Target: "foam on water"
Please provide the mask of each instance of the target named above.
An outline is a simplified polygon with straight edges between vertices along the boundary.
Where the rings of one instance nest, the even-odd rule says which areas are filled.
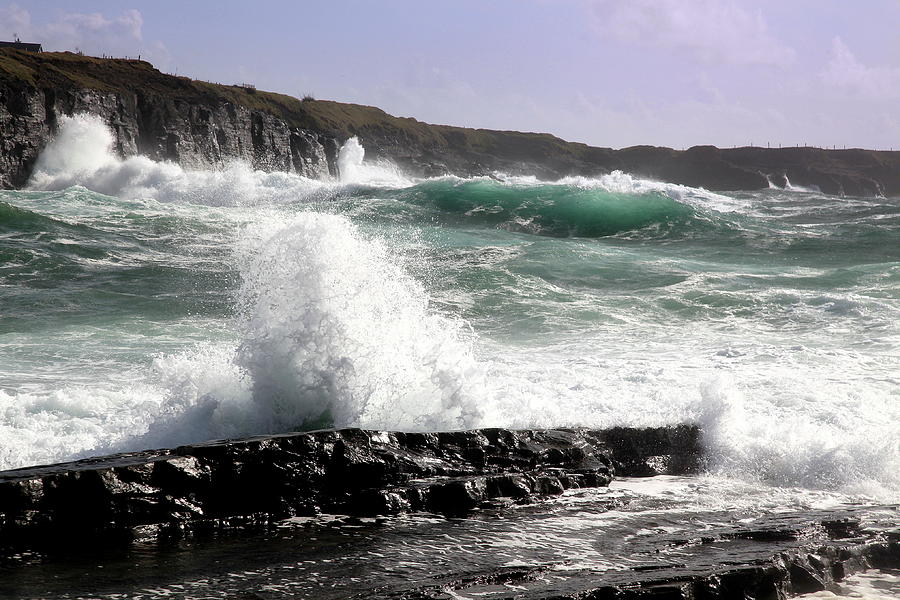
[[[654,192],[662,194],[690,206],[716,210],[720,212],[732,212],[746,208],[746,202],[735,198],[698,188],[683,185],[638,178],[617,169],[612,172],[594,177],[570,176],[551,182],[555,185],[566,186],[584,189],[598,189],[613,193],[639,195]],[[498,179],[505,183],[516,185],[537,185],[544,183],[534,177],[511,176],[503,175]]]
[[[111,451],[174,445],[209,439],[294,430],[310,423],[420,430],[475,427],[482,423],[475,392],[484,373],[471,354],[471,334],[461,321],[435,314],[423,289],[400,268],[384,243],[363,237],[345,217],[307,212],[289,215],[267,208],[313,197],[328,186],[290,174],[256,172],[237,162],[220,171],[191,171],[138,156],[120,160],[110,152],[112,137],[99,119],[87,114],[62,119],[60,134],[42,155],[30,184],[31,189],[63,189],[74,184],[124,198],[148,198],[167,203],[235,207],[234,256],[243,280],[237,299],[236,343],[212,343],[171,355],[156,356],[148,373],[131,375],[140,385],[93,388],[70,386],[47,393],[2,394],[0,404],[7,410],[3,427],[10,443],[0,450],[0,465],[8,467]],[[343,184],[394,185],[405,183],[389,167],[364,165],[362,148],[354,137],[340,152]]]
[[[30,186],[35,189],[62,189],[75,184],[128,201],[141,197],[189,213],[196,204],[220,207],[231,223],[223,244],[241,278],[228,336],[153,357],[116,377],[98,368],[96,385],[67,384],[45,389],[0,390],[0,466],[13,467],[110,451],[173,445],[208,439],[292,430],[330,420],[334,425],[413,430],[457,429],[484,426],[518,427],[656,425],[690,421],[702,424],[710,471],[721,476],[781,485],[867,494],[896,500],[900,491],[900,417],[894,383],[877,378],[894,355],[860,356],[819,338],[795,350],[783,350],[785,341],[763,342],[774,333],[743,328],[726,315],[696,322],[688,332],[681,325],[650,324],[643,315],[640,297],[583,331],[561,329],[552,343],[509,342],[489,327],[474,332],[460,318],[435,310],[426,288],[409,274],[398,254],[423,242],[366,233],[344,215],[313,213],[305,203],[361,186],[404,187],[412,183],[386,165],[368,165],[358,140],[350,140],[340,152],[341,182],[322,183],[283,173],[266,174],[237,163],[219,171],[192,171],[140,157],[117,159],[110,152],[111,135],[95,117],[77,116],[63,121],[59,137],[41,157]],[[687,187],[641,180],[619,172],[593,179],[569,178],[554,185],[598,188],[621,194],[663,193],[677,201],[723,212],[741,212],[746,201]],[[551,282],[517,273],[509,279],[507,302],[534,301],[528,310],[539,311],[542,303],[562,310],[595,310],[586,299],[568,300]],[[518,245],[490,268],[497,275],[507,260],[525,260]],[[693,276],[681,285],[711,294],[702,278]],[[509,178],[510,185],[544,185],[527,178]],[[404,260],[428,261],[428,253],[415,252]],[[459,306],[479,303],[460,292]],[[866,365],[881,361],[875,372]]]
[[[827,598],[835,600],[893,600],[900,597],[900,570],[871,570],[853,574],[847,577],[835,585],[833,589],[799,595],[799,599]]]
[[[12,467],[112,451],[171,446],[197,441],[296,430],[309,423],[410,430],[459,429],[482,425],[478,390],[482,386],[483,370],[473,357],[470,334],[461,322],[432,312],[425,291],[400,268],[382,243],[363,238],[347,218],[303,212],[286,221],[281,215],[258,213],[255,222],[238,230],[236,257],[243,274],[235,331],[237,343],[204,343],[192,350],[154,357],[149,372],[127,374],[124,379],[94,386],[69,385],[57,390],[0,394],[0,466]]]
[[[635,348],[628,335],[613,342],[603,336],[577,342],[564,349],[529,350],[527,359],[512,349],[491,345],[489,375],[490,399],[485,408],[485,423],[519,427],[588,426],[657,426],[682,422],[698,423],[703,431],[706,469],[712,474],[772,485],[867,495],[898,501],[900,453],[898,426],[900,411],[896,396],[884,395],[884,385],[847,371],[847,382],[836,383],[829,374],[847,364],[833,359],[806,371],[787,355],[781,367],[768,361],[756,365],[752,356],[737,361],[700,347],[690,348],[691,342],[674,331],[658,332],[664,338]]]

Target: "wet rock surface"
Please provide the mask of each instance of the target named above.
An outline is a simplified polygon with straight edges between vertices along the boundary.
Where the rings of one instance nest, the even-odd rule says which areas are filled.
[[[614,474],[686,473],[696,470],[699,457],[699,434],[695,427],[682,426],[656,429],[568,430],[515,431],[495,429],[440,433],[398,433],[351,429],[280,435],[192,445],[174,449],[124,454],[0,473],[0,539],[6,548],[53,548],[92,540],[99,544],[127,542],[150,528],[163,538],[186,531],[273,522],[292,517],[327,513],[368,516],[424,511],[459,517],[495,499],[504,498],[519,502],[562,494],[565,490],[608,485]]]
[[[234,598],[399,599],[754,598],[781,598],[834,588],[836,582],[863,569],[897,569],[900,552],[896,507],[852,504],[823,508],[740,503],[754,493],[745,488],[722,493],[723,482],[694,476],[662,476],[616,479],[608,487],[571,489],[538,502],[519,503],[510,498],[497,498],[458,518],[429,513],[410,513],[372,517],[328,515],[290,518],[267,526],[199,532],[161,539],[152,535],[139,537],[126,547],[80,545],[47,552],[23,551],[0,560],[0,597],[9,598]]]
[[[888,529],[859,530],[851,537],[835,537],[822,529],[833,519],[860,524],[859,517],[849,513],[812,512],[802,516],[796,514],[759,519],[752,529],[705,531],[703,536],[685,539],[662,535],[657,538],[653,556],[647,550],[622,558],[625,568],[598,571],[590,569],[561,570],[547,567],[499,569],[495,572],[464,576],[441,586],[389,595],[393,598],[450,598],[457,597],[559,599],[602,598],[729,599],[733,598],[774,599],[835,589],[835,584],[851,574],[871,569],[892,570],[900,568],[900,531]],[[889,522],[880,524],[890,528]]]
[[[332,430],[205,443],[173,449],[124,454],[0,473],[0,596],[12,598],[66,597],[115,598],[173,597],[452,599],[456,598],[618,598],[776,598],[831,589],[843,578],[865,569],[900,569],[900,534],[897,507],[854,504],[820,507],[816,497],[806,506],[769,498],[766,489],[693,475],[700,466],[700,431],[693,426],[646,429],[512,431],[497,429],[425,434],[357,430]]]

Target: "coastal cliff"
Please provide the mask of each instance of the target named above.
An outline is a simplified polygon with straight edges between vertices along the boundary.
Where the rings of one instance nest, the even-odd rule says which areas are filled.
[[[56,132],[60,116],[86,112],[101,116],[115,136],[115,150],[122,158],[139,154],[158,160],[169,160],[190,168],[215,168],[233,160],[242,160],[261,170],[293,172],[316,179],[336,175],[337,139],[301,128],[285,119],[281,104],[294,99],[236,87],[220,86],[162,74],[145,61],[100,59],[64,53],[33,54],[5,49],[0,56],[0,187],[15,188],[25,185],[40,152]]]
[[[116,137],[116,151],[123,157],[142,154],[157,160],[171,160],[188,167],[218,167],[232,160],[244,160],[257,169],[293,172],[313,178],[336,177],[338,146],[349,138],[357,135],[371,158],[391,160],[413,176],[513,174],[533,175],[547,180],[572,175],[594,176],[618,169],[644,177],[721,191],[764,189],[771,184],[813,186],[830,195],[900,195],[900,152],[806,148],[771,149],[752,147],[724,149],[701,145],[683,151],[651,146],[638,146],[617,150],[567,142],[549,134],[484,130],[422,123],[414,119],[394,117],[375,107],[309,99],[303,100],[246,87],[215,84],[164,74],[143,61],[86,57],[69,53],[28,53],[5,48],[0,51],[0,188],[15,188],[25,185],[39,153],[55,132],[59,117],[85,111],[104,118]]]

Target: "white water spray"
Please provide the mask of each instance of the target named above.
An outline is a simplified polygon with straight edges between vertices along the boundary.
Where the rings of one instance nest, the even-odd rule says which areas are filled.
[[[357,137],[352,137],[340,147],[338,158],[338,168],[341,182],[347,184],[362,184],[383,187],[406,187],[415,183],[410,179],[404,176],[394,165],[384,162],[371,163],[365,161],[365,150]]]
[[[327,412],[337,426],[362,426],[414,430],[471,428],[482,423],[476,395],[483,385],[481,369],[463,338],[462,324],[430,312],[426,292],[396,265],[381,242],[364,240],[344,217],[308,213],[299,215],[288,223],[260,221],[250,227],[244,238],[244,284],[240,295],[246,311],[243,338],[235,361],[252,376],[254,399],[272,431],[292,429]]]
[[[808,187],[796,185],[792,184],[787,175],[788,174],[784,174],[785,185],[784,189],[789,191],[809,193],[819,193],[820,191],[818,187],[814,186]]]
[[[211,206],[249,206],[287,203],[310,197],[324,188],[325,183],[288,173],[268,173],[255,170],[245,163],[236,161],[219,170],[187,170],[174,163],[154,161],[144,156],[134,156],[119,160],[111,151],[113,136],[100,118],[90,114],[79,114],[61,118],[59,132],[40,156],[27,187],[36,190],[60,190],[79,185],[100,193],[125,199],[152,199],[167,203],[196,204]]]

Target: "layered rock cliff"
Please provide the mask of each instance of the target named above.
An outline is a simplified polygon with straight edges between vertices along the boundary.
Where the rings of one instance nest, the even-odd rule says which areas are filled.
[[[33,55],[15,51],[0,53],[0,187],[22,187],[27,180],[39,153],[56,132],[60,116],[86,112],[101,116],[114,134],[116,152],[123,157],[141,154],[156,160],[170,160],[187,167],[218,167],[232,160],[243,160],[259,169],[293,172],[313,178],[324,178],[336,175],[337,139],[298,127],[279,116],[265,103],[240,102],[240,96],[252,94],[251,90],[206,84],[162,74],[146,62],[125,60],[103,60],[62,53]],[[233,94],[218,93],[217,86]]]
[[[123,157],[139,153],[158,160],[172,160],[188,167],[215,167],[237,158],[264,170],[283,170],[317,178],[336,176],[338,146],[351,136],[358,136],[371,158],[392,160],[413,176],[455,175],[484,175],[498,172],[535,175],[546,180],[571,175],[596,176],[616,169],[645,177],[715,190],[750,190],[788,184],[819,187],[825,193],[853,195],[900,195],[900,152],[806,148],[767,149],[754,147],[727,149],[703,146],[680,151],[646,145],[616,150],[567,142],[548,134],[485,130],[426,124],[413,119],[395,117],[373,107],[327,101],[306,100],[235,86],[219,85],[163,74],[144,61],[90,58],[69,53],[27,53],[6,48],[0,51],[0,187],[20,187],[26,182],[39,152],[55,132],[60,115],[86,111],[102,116],[115,133],[117,150]]]

